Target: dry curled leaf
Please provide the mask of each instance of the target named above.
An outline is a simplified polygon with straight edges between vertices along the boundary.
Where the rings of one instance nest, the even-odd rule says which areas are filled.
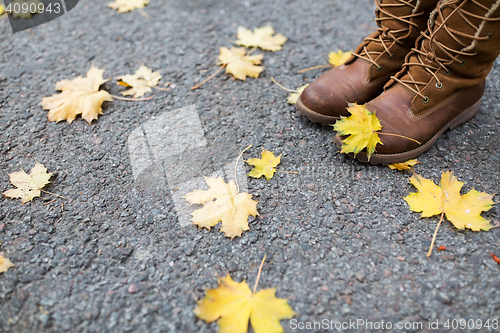
[[[333,66],[339,66],[343,64],[351,57],[352,53],[352,51],[347,51],[345,52],[341,50],[336,51],[338,52],[330,52],[329,55],[329,63]]]
[[[141,65],[134,75],[129,74],[122,76],[118,78],[118,84],[123,85],[121,86],[132,87],[129,90],[122,92],[122,95],[133,95],[134,98],[142,97],[146,92],[152,92],[151,87],[158,85],[159,81],[162,77],[159,72],[154,72],[150,69],[143,65]]]
[[[0,256],[0,273],[4,273],[5,272],[10,268],[15,266],[9,259],[4,257],[5,256]]]
[[[365,106],[354,103],[355,104],[349,104],[348,110],[352,115],[348,117],[341,117],[341,120],[337,121],[334,126],[334,130],[337,131],[340,136],[349,136],[341,141],[343,142],[341,153],[353,153],[356,155],[366,148],[368,160],[375,151],[375,148],[378,143],[382,144],[377,132],[383,128],[379,120],[376,116],[375,112],[371,113],[367,110]]]
[[[195,210],[192,214],[192,220],[198,227],[209,229],[214,226],[220,221],[222,222],[221,231],[225,233],[225,236],[231,238],[240,237],[243,232],[249,230],[248,221],[249,215],[255,216],[258,215],[257,208],[257,201],[252,200],[252,194],[239,192],[233,180],[226,184],[222,178],[206,177],[205,180],[210,189],[205,191],[201,190],[196,190],[187,194],[184,198],[192,204],[203,204],[205,207]]]
[[[151,1],[147,0],[115,0],[114,2],[110,3],[108,3],[108,7],[115,9],[120,13],[123,13],[135,10],[136,9],[140,9],[145,8],[145,6]]]
[[[229,49],[225,47],[221,47],[220,50],[219,61],[220,61],[219,65],[226,65],[226,73],[230,73],[237,79],[245,81],[247,76],[257,78],[264,68],[260,66],[263,56],[262,54],[258,55],[246,56],[246,49],[242,47],[242,48],[233,47]]]
[[[489,210],[494,203],[492,199],[494,195],[483,192],[479,192],[473,189],[464,195],[459,194],[464,183],[457,180],[453,173],[448,171],[442,173],[439,185],[436,185],[432,180],[426,179],[415,173],[410,179],[410,182],[418,189],[418,193],[411,193],[403,199],[409,204],[411,210],[417,212],[421,212],[421,217],[428,217],[445,213],[447,219],[458,229],[468,228],[474,231],[484,230],[487,231],[493,227],[488,220],[480,216],[481,212]]]
[[[255,28],[253,32],[251,30],[244,27],[240,26],[237,31],[237,37],[238,39],[235,43],[238,45],[248,47],[259,47],[264,50],[273,51],[277,51],[281,50],[283,44],[286,42],[287,38],[283,35],[279,33],[275,35],[274,29],[270,26],[259,28]]]
[[[219,333],[247,333],[249,320],[255,333],[272,333],[285,332],[280,324],[280,320],[285,319],[291,319],[296,314],[288,304],[287,299],[275,298],[275,288],[269,289],[264,289],[254,293],[250,289],[247,283],[244,281],[240,283],[233,281],[229,274],[224,278],[219,278],[219,288],[207,290],[205,298],[199,301],[194,311],[198,317],[208,322],[212,322],[217,320],[219,327]]]
[[[302,86],[298,88],[297,88],[296,92],[292,92],[287,99],[287,102],[290,104],[295,104],[302,93],[309,84],[306,84]]]
[[[247,160],[246,163],[250,165],[255,166],[254,167],[247,176],[256,178],[260,178],[261,176],[265,176],[267,180],[271,179],[276,171],[275,167],[280,163],[281,155],[275,157],[273,153],[270,151],[263,149],[262,154],[262,159],[252,158]]]
[[[22,199],[22,203],[30,201],[35,197],[39,197],[41,193],[41,189],[48,184],[52,173],[47,173],[47,169],[40,163],[36,163],[29,175],[23,170],[9,174],[11,184],[17,187],[16,189],[10,189],[3,193],[5,197]]]
[[[92,120],[96,120],[99,114],[103,114],[101,106],[104,101],[112,101],[111,95],[105,91],[99,90],[100,85],[107,81],[103,79],[103,75],[104,70],[97,69],[93,64],[87,73],[87,77],[83,78],[80,76],[72,80],[65,79],[56,83],[55,90],[63,91],[59,94],[56,94],[50,97],[44,97],[41,104],[44,109],[50,110],[47,116],[49,121],[58,121],[66,120],[70,123],[80,114],[90,124]]]
[[[388,167],[393,170],[403,170],[401,171],[408,170],[413,170],[413,166],[421,163],[416,159],[412,159],[405,162],[389,164]]]

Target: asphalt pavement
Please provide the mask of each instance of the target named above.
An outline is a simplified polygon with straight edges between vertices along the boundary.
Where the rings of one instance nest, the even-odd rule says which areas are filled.
[[[300,69],[327,63],[329,51],[354,49],[375,28],[372,0],[279,1],[151,0],[143,15],[138,11],[120,14],[106,6],[109,0],[81,0],[75,8],[52,22],[13,35],[7,18],[0,19],[0,192],[11,188],[8,174],[23,169],[28,171],[39,161],[55,174],[46,190],[67,198],[63,199],[48,194],[22,205],[19,200],[0,197],[0,250],[17,266],[0,275],[0,332],[217,332],[217,323],[208,324],[194,316],[196,301],[204,297],[206,288],[216,288],[218,276],[230,274],[235,281],[246,280],[252,287],[263,255],[267,255],[258,288],[276,288],[277,297],[288,299],[297,317],[281,322],[286,332],[334,332],[342,330],[356,332],[451,332],[460,320],[490,322],[489,327],[469,331],[494,331],[494,321],[500,326],[500,267],[489,254],[500,256],[500,227],[488,232],[459,231],[446,221],[439,230],[436,245],[447,249],[425,257],[439,217],[421,219],[402,198],[415,190],[408,182],[411,173],[391,170],[385,166],[367,166],[337,152],[331,127],[311,123],[286,102],[288,93],[272,83],[271,78],[292,89],[312,81],[326,69],[297,74]],[[473,188],[493,194],[500,190],[500,62],[497,58],[489,77],[479,114],[469,122],[443,135],[433,148],[420,157],[414,171],[438,183],[442,171],[452,170],[467,191]],[[189,224],[190,208],[182,198],[183,193],[203,186],[203,176],[234,178],[233,168],[237,155],[251,143],[243,158],[259,157],[263,147],[283,156],[279,168],[299,174],[278,173],[269,181],[244,177],[251,168],[240,161],[237,178],[258,203],[259,216],[248,221],[251,230],[232,240],[224,237],[218,226],[209,231]],[[47,112],[39,105],[42,97],[53,95],[55,82],[85,74],[92,64],[105,70],[104,77],[112,79],[101,87],[116,96],[124,89],[116,84],[116,76],[132,73],[143,64],[162,74],[161,86],[170,81],[170,91],[155,90],[152,100],[137,102],[116,100],[104,103],[103,115],[89,125],[79,117],[71,124],[47,122]],[[259,78],[239,82],[223,72],[194,92],[189,88],[215,72],[219,47],[233,45],[238,25],[251,28],[269,25],[289,38],[281,52],[264,52],[263,71]],[[500,226],[498,203],[482,216]]]

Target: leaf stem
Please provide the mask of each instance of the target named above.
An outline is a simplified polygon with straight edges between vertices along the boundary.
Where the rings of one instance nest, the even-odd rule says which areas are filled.
[[[150,99],[154,97],[154,95],[149,96],[151,97],[137,99],[131,98],[127,98],[114,95],[110,95],[114,98],[119,100],[130,101],[145,101]]]
[[[155,86],[153,86],[151,87],[162,91],[169,91],[172,89],[170,88],[163,88]]]
[[[260,265],[258,272],[257,278],[254,286],[253,291],[252,293],[255,294],[261,274],[263,266],[264,263],[267,256],[268,255],[264,255],[264,256]]]
[[[46,191],[42,189],[39,190],[45,193],[50,194],[63,199],[68,200],[68,199],[64,197],[51,192]]]
[[[248,52],[247,52],[245,56],[248,56],[252,54],[257,48],[258,47],[254,47]]]
[[[285,173],[294,174],[298,174],[298,172],[294,171],[286,171],[278,169],[275,168],[276,171]]]
[[[239,161],[239,160],[242,156],[244,152],[252,147],[251,143],[250,145],[245,148],[239,155],[236,161],[234,169],[234,174],[235,184],[237,189],[236,193],[239,193],[239,185],[237,179],[237,168]]]
[[[139,8],[137,10],[139,11],[141,15],[143,15],[146,19],[150,19],[151,18],[143,9]]]
[[[271,79],[277,86],[286,91],[294,93],[297,93],[297,90],[290,89],[285,87],[277,82],[274,78],[275,77],[271,77]]]
[[[439,228],[444,216],[444,212],[442,212],[441,217],[438,223],[433,236],[429,250],[426,256],[429,257],[431,256],[432,252],[432,251],[437,234]]]
[[[329,64],[324,64],[326,65],[320,65],[307,68],[301,70],[296,73],[300,74],[303,73],[307,71],[321,68],[330,67],[335,67]]]
[[[221,70],[227,66],[227,64],[222,64],[219,69],[213,74],[206,79],[202,81],[202,82],[197,85],[190,88],[192,90],[194,90],[198,88],[211,79],[220,73]]]
[[[43,205],[47,205],[57,200],[55,199],[54,199],[50,201],[43,204]]]
[[[415,142],[420,145],[421,145],[421,142],[418,141],[414,139],[404,136],[396,134],[391,133],[387,133],[375,132],[378,134],[394,136],[404,138]]]

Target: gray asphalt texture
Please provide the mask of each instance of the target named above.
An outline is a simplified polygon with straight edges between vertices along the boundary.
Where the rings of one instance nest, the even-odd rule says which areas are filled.
[[[148,20],[137,11],[121,15],[105,6],[109,0],[81,0],[77,7],[56,21],[13,35],[6,19],[0,19],[0,191],[11,188],[8,173],[30,169],[39,161],[55,174],[46,190],[69,198],[65,200],[46,194],[22,206],[19,200],[0,198],[0,250],[17,266],[0,275],[0,332],[217,332],[217,324],[201,321],[192,313],[197,301],[205,296],[205,288],[216,288],[218,276],[229,274],[237,281],[246,280],[252,287],[263,255],[267,255],[258,289],[276,287],[279,298],[286,298],[297,313],[296,322],[365,320],[373,322],[423,322],[423,331],[450,332],[441,325],[448,319],[500,320],[500,266],[491,259],[490,251],[500,256],[500,227],[487,232],[457,231],[448,221],[442,224],[435,244],[447,249],[425,257],[439,217],[423,218],[410,210],[402,198],[415,190],[407,181],[410,175],[384,166],[367,166],[337,152],[331,127],[311,123],[286,103],[287,93],[272,83],[270,77],[293,89],[317,78],[325,69],[296,74],[299,69],[326,63],[329,51],[353,49],[374,28],[374,5],[371,0],[273,1],[152,0],[145,10],[152,17]],[[262,147],[282,155],[281,170],[299,171],[299,175],[277,173],[273,179],[248,179],[249,191],[258,202],[259,218],[250,218],[250,231],[231,241],[215,227],[210,231],[180,226],[169,190],[140,187],[134,181],[127,144],[129,134],[149,119],[195,103],[208,145],[253,146],[243,158],[258,157]],[[490,193],[499,192],[500,90],[500,62],[497,58],[489,77],[479,114],[468,123],[443,135],[432,149],[420,157],[414,171],[438,183],[442,171],[452,170],[467,191],[473,188]],[[142,63],[164,75],[162,81],[176,85],[169,91],[155,91],[153,99],[143,102],[114,101],[104,104],[103,115],[90,126],[79,117],[72,124],[48,122],[40,103],[42,97],[53,95],[56,81],[85,74],[92,64],[105,69],[105,78],[134,72]],[[196,91],[189,88],[213,73],[220,46],[232,46],[239,25],[251,28],[270,24],[289,39],[281,52],[265,52],[261,77],[241,82],[223,73]],[[295,329],[289,320],[281,321],[286,332],[332,332],[336,329]],[[498,227],[500,204],[482,215]],[[112,80],[101,87],[117,96],[123,89]],[[428,321],[440,321],[440,330],[429,330]],[[351,331],[372,332],[364,326]]]

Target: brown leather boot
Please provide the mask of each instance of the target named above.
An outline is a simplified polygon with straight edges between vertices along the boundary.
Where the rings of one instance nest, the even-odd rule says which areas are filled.
[[[410,140],[395,136],[379,135],[383,145],[377,145],[375,153],[369,158],[372,164],[402,162],[416,157],[428,150],[445,131],[466,122],[478,112],[480,101],[484,91],[485,79],[492,67],[494,61],[500,53],[500,0],[443,0],[429,18],[428,29],[417,41],[416,47],[408,55],[403,68],[386,86],[384,93],[365,105],[371,112],[375,111],[383,127],[380,133],[389,133],[401,135],[417,140],[420,144]],[[360,154],[356,157],[362,161],[367,161],[366,154]],[[340,137],[336,137],[336,145],[341,145]]]
[[[420,33],[420,27],[424,28],[430,12],[435,8],[438,0],[376,0],[376,21],[379,27],[377,31],[368,36],[355,50],[352,57],[343,65],[332,69],[321,76],[304,90],[296,104],[298,111],[314,122],[332,124],[342,115],[348,115],[346,108],[349,103],[363,104],[379,95],[383,90],[383,86],[389,81],[390,77],[400,71],[406,55],[411,49]]]

